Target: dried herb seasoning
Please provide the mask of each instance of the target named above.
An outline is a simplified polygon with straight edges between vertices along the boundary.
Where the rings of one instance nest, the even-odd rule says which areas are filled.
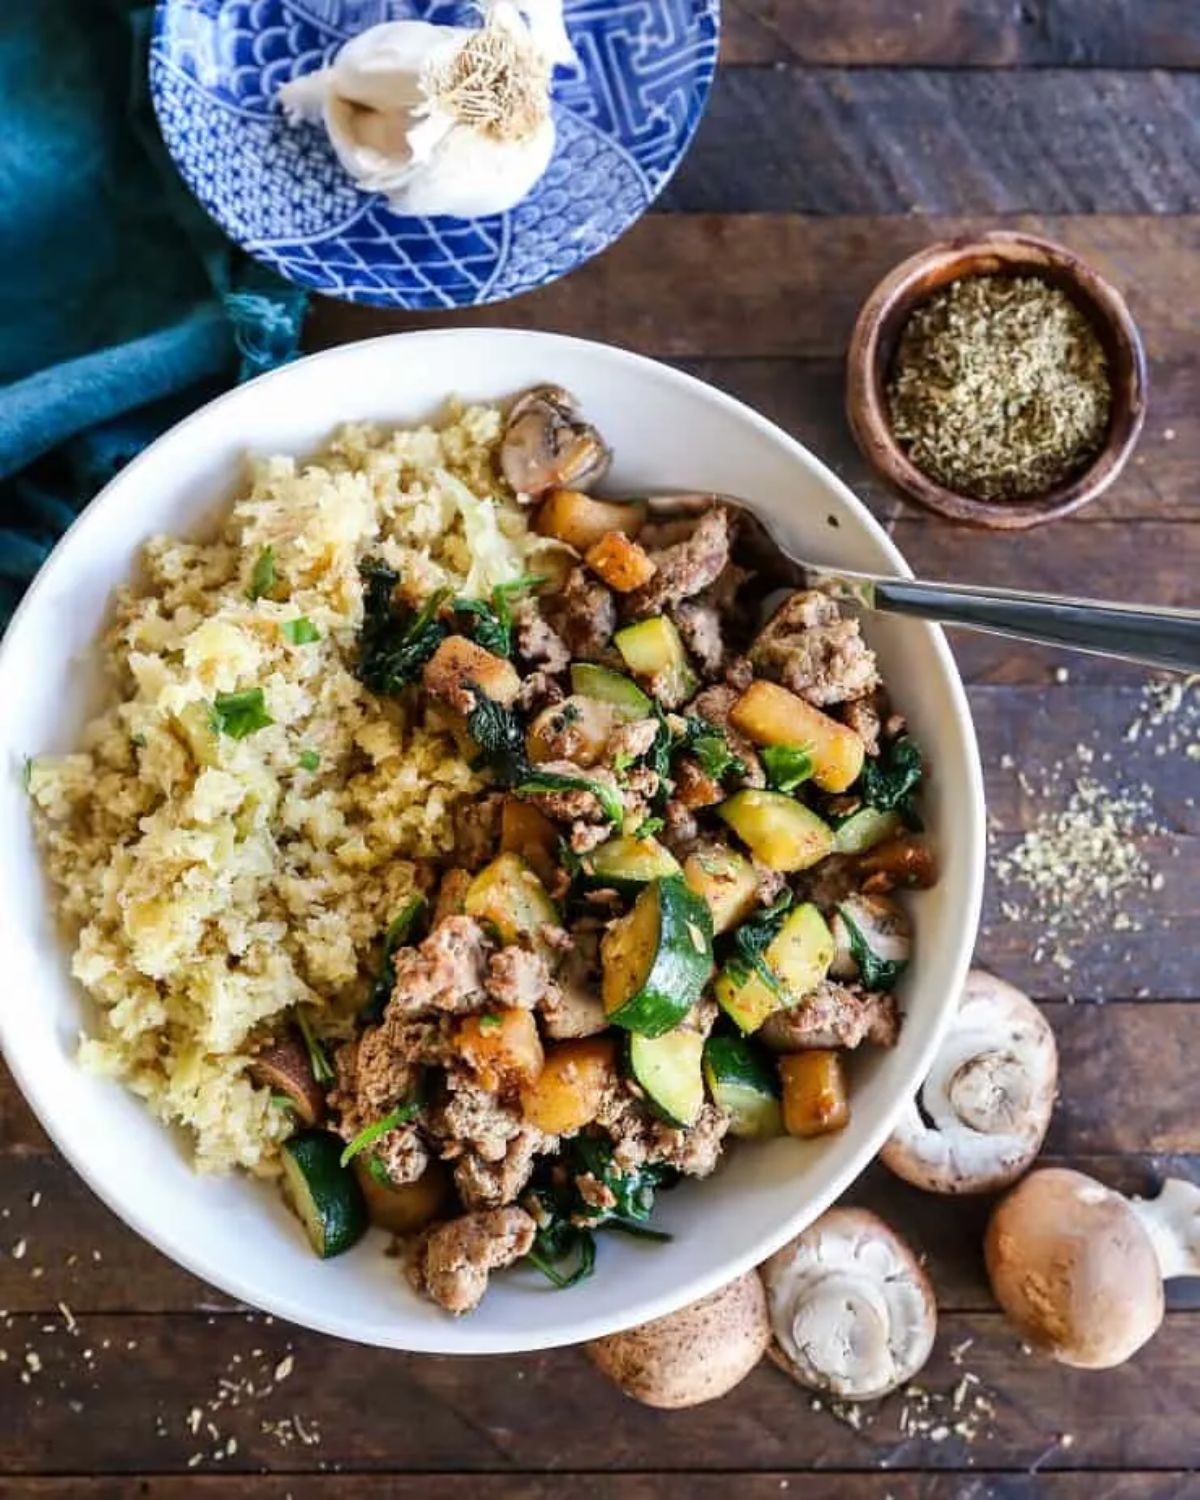
[[[978,275],[959,278],[915,310],[901,334],[887,390],[893,431],[913,465],[948,489],[984,500],[1018,499],[1043,494],[1082,470],[1102,447],[1113,401],[1105,353],[1090,322],[1065,292],[1035,276]]]

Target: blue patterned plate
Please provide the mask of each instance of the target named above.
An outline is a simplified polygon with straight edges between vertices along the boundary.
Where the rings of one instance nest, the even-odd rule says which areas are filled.
[[[466,25],[478,24],[478,7],[458,0],[159,0],[149,68],[154,101],[166,143],[189,186],[223,230],[255,256],[294,282],[349,301],[410,309],[446,308],[495,302],[555,280],[608,246],[646,210],[681,161],[702,113],[716,65],[719,0],[564,0],[565,22],[582,67],[555,72],[556,150],[547,172],[529,196],[510,212],[474,220],[408,217],[392,213],[381,196],[360,192],[343,172],[319,125],[288,126],[275,99],[282,83],[326,65],[349,37],[378,22],[412,18]]]

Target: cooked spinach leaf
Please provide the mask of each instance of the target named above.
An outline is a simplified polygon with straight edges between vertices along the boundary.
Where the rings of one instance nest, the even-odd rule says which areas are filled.
[[[363,605],[363,623],[360,630],[357,675],[368,688],[381,695],[394,694],[419,678],[422,669],[449,633],[448,627],[437,618],[450,593],[448,589],[437,590],[426,599],[419,611],[398,612],[393,606],[393,596],[400,576],[379,559],[367,559],[359,566],[364,588]]]
[[[218,694],[214,700],[211,717],[212,726],[215,731],[239,740],[275,722],[267,712],[262,688],[255,688],[236,693]]]
[[[612,1143],[598,1139],[578,1137],[567,1145],[561,1164],[544,1165],[526,1199],[539,1227],[528,1259],[559,1290],[574,1286],[592,1274],[596,1256],[595,1229],[608,1228],[664,1242],[671,1236],[647,1227],[657,1189],[671,1185],[679,1174],[661,1165],[647,1166],[623,1173],[614,1166]],[[589,1173],[610,1190],[616,1201],[608,1210],[587,1205],[576,1184],[577,1176]]]
[[[813,765],[810,747],[802,746],[779,745],[764,747],[760,752],[769,788],[787,794],[792,793],[813,775]]]
[[[879,957],[872,949],[867,938],[845,908],[841,906],[837,911],[847,930],[851,955],[858,967],[862,984],[869,990],[891,990],[907,967],[908,959],[888,960]]]
[[[618,827],[624,818],[624,807],[618,792],[606,783],[595,778],[546,771],[529,763],[524,733],[517,713],[478,693],[475,706],[467,716],[468,731],[480,750],[477,765],[489,768],[502,785],[513,787],[520,796],[534,793],[582,790],[592,793],[597,799],[606,818]]]
[[[883,811],[894,811],[900,814],[909,826],[918,829],[922,826],[915,807],[915,794],[923,775],[922,757],[919,746],[909,735],[902,735],[884,747],[878,757],[868,758],[856,788],[865,803]]]
[[[617,790],[600,780],[582,775],[574,776],[562,773],[547,772],[535,767],[516,787],[517,795],[525,795],[580,790],[590,792],[597,800],[606,819],[619,828],[624,818],[624,806]]]
[[[425,897],[415,892],[391,921],[385,933],[380,965],[361,1015],[362,1019],[369,1024],[377,1022],[383,1014],[395,985],[395,952],[410,940],[418,924],[423,918],[427,905]]]
[[[736,928],[730,936],[727,970],[737,983],[745,983],[753,972],[776,995],[780,989],[780,982],[765,961],[765,950],[778,933],[785,917],[793,903],[793,893],[786,888],[775,900],[756,915]]]
[[[482,694],[476,694],[475,706],[467,716],[467,729],[480,751],[477,765],[491,770],[502,786],[514,786],[529,776],[532,770],[527,754],[524,731],[516,713]]]
[[[320,763],[320,756],[315,750],[307,749],[299,753],[298,762],[301,769],[311,773],[318,770]]]
[[[545,575],[525,574],[515,579],[494,586],[489,600],[466,598],[456,598],[453,606],[456,612],[473,616],[472,635],[477,644],[494,654],[509,658],[513,648],[512,634],[513,620],[511,601],[546,581]]]

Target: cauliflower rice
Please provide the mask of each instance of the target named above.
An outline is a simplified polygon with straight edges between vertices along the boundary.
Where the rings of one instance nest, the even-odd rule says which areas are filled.
[[[85,729],[78,754],[39,756],[28,771],[38,830],[65,921],[76,936],[72,971],[96,1005],[79,1057],[89,1069],[123,1080],[162,1120],[187,1128],[201,1169],[270,1172],[292,1121],[247,1074],[257,1030],[297,1003],[311,1006],[320,1031],[348,1032],[381,933],[418,880],[418,861],[451,852],[453,807],[482,785],[449,735],[406,719],[402,704],[377,700],[352,675],[354,637],[362,616],[358,564],[369,553],[386,559],[417,597],[444,583],[472,596],[523,573],[552,544],[532,534],[496,467],[503,417],[497,407],[452,410],[448,425],[391,432],[351,425],[309,465],[278,457],[254,464],[251,486],[214,542],[156,539],[146,547],[144,587],[123,589],[103,648],[115,683],[114,702]],[[213,699],[260,688],[271,723],[238,740],[213,728]],[[278,581],[262,597],[251,598],[266,558]],[[294,644],[297,620],[310,621],[320,638]]]

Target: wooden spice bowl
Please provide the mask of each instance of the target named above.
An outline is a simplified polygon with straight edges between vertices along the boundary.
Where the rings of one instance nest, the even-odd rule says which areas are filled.
[[[899,264],[870,294],[857,319],[848,354],[846,403],[849,422],[863,455],[893,488],[926,508],[960,522],[997,529],[1025,529],[1071,513],[1100,496],[1119,475],[1131,455],[1144,421],[1148,396],[1143,341],[1121,294],[1114,286],[1065,247],[1018,231],[995,231],[979,238],[940,242]],[[898,339],[913,310],[940,289],[961,277],[982,274],[1034,274],[1064,291],[1091,322],[1107,357],[1112,391],[1111,413],[1105,443],[1089,465],[1069,480],[1041,494],[1027,498],[989,501],[971,497],[943,487],[911,463],[892,432],[886,388]]]

